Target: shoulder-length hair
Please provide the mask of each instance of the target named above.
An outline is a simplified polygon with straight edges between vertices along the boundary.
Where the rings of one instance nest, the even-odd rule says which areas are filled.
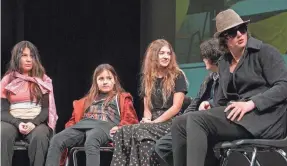
[[[32,77],[37,77],[43,79],[44,73],[45,75],[45,70],[41,63],[40,58],[40,56],[37,47],[32,43],[28,41],[21,41],[14,46],[11,52],[11,60],[10,60],[8,69],[5,75],[9,74],[11,73],[10,79],[9,83],[10,82],[15,78],[12,73],[16,72],[22,73],[22,69],[20,60],[23,54],[24,49],[27,48],[31,51],[30,52],[32,59],[32,67],[31,71],[29,71],[28,75]],[[37,103],[41,100],[42,96],[42,93],[38,85],[34,83],[30,82],[29,83],[30,99],[31,103],[35,98]],[[7,97],[9,97],[9,92],[7,92]]]
[[[108,96],[105,101],[104,104],[105,105],[117,94],[118,94],[124,91],[124,90],[121,85],[120,82],[119,78],[115,70],[111,65],[107,64],[100,64],[94,71],[94,73],[92,79],[92,85],[89,91],[86,95],[85,105],[84,108],[87,109],[98,96],[100,93],[97,83],[97,77],[104,71],[108,71],[113,75],[115,82],[113,90],[108,94]]]
[[[162,90],[163,103],[165,103],[170,95],[174,91],[176,78],[182,73],[183,73],[180,69],[176,61],[176,56],[174,51],[170,43],[167,41],[163,39],[158,39],[149,44],[149,45],[146,51],[144,59],[142,64],[141,75],[142,73],[141,79],[141,83],[140,92],[141,96],[144,96],[149,107],[153,109],[153,106],[151,100],[152,93],[154,92],[155,84],[156,79],[158,74],[162,70],[159,63],[158,56],[160,49],[165,46],[169,47],[169,48],[171,52],[171,57],[170,62],[168,66],[164,68],[164,72],[165,74],[163,78],[162,85],[163,89]]]

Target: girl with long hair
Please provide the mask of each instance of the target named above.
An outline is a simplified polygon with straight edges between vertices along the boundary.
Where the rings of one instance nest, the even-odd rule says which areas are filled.
[[[143,166],[148,165],[157,165],[158,162],[154,155],[154,146],[156,141],[170,131],[172,119],[180,110],[182,106],[185,94],[187,93],[187,83],[185,75],[179,68],[176,61],[176,57],[171,45],[165,40],[159,39],[152,42],[147,49],[144,61],[142,66],[141,94],[144,100],[144,116],[142,119],[140,124],[125,126],[118,130],[114,137],[115,148],[111,166],[134,166],[139,165]]]
[[[92,80],[92,85],[86,96],[79,100],[74,101],[73,104],[74,110],[71,118],[65,125],[66,129],[54,136],[51,141],[47,156],[46,166],[59,166],[61,153],[65,151],[66,148],[70,148],[74,146],[84,144],[86,155],[86,166],[100,166],[100,146],[105,144],[111,141],[111,135],[114,133],[123,125],[133,124],[138,123],[137,116],[133,105],[132,96],[124,91],[119,81],[118,75],[112,66],[108,64],[101,64],[95,69]]]
[[[45,162],[45,158],[49,144],[49,140],[52,134],[52,129],[55,129],[56,122],[58,117],[56,113],[53,91],[52,80],[45,74],[45,70],[40,61],[38,50],[30,41],[21,41],[14,46],[8,70],[1,81],[1,151],[6,153],[1,153],[1,165],[10,166],[12,165],[13,150],[13,146],[16,139],[19,138],[27,140],[29,144],[28,151],[28,155],[31,166],[43,166]]]

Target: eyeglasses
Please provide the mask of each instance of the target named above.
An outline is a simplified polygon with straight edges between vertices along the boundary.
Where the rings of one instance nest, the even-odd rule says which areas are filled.
[[[222,33],[222,35],[226,37],[233,38],[237,36],[237,34],[238,30],[241,34],[245,34],[247,31],[247,26],[246,24],[243,24],[239,25],[230,29],[229,29]]]

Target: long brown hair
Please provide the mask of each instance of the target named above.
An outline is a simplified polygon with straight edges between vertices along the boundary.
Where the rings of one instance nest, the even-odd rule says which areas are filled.
[[[97,83],[97,78],[104,70],[108,71],[113,75],[115,82],[113,91],[110,92],[104,103],[105,106],[115,95],[124,91],[120,83],[119,77],[118,76],[115,70],[111,65],[107,64],[100,64],[95,70],[92,79],[92,85],[89,91],[86,95],[85,105],[84,108],[86,109],[91,105],[95,98],[97,98],[100,92]]]
[[[151,100],[151,96],[154,91],[154,87],[157,76],[160,71],[162,71],[158,59],[158,54],[161,48],[165,46],[168,46],[171,52],[171,59],[169,64],[165,69],[164,67],[165,73],[162,84],[163,86],[162,92],[163,102],[164,103],[166,102],[168,98],[174,90],[175,84],[175,79],[182,73],[183,73],[180,69],[176,61],[176,56],[174,51],[170,43],[167,41],[163,39],[158,39],[149,44],[149,45],[146,51],[143,63],[142,64],[141,75],[142,73],[141,80],[141,86],[140,90],[141,96],[145,96],[149,107],[153,108]]]
[[[32,63],[33,63],[31,71],[29,71],[28,75],[32,77],[37,77],[42,79],[45,73],[45,70],[41,63],[40,58],[40,56],[37,48],[35,45],[28,41],[21,41],[14,46],[11,52],[11,60],[10,60],[8,69],[5,75],[15,72],[23,73],[22,72],[22,70],[20,62],[22,56],[25,48],[28,48],[30,51],[32,59]],[[34,83],[30,82],[29,83],[30,99],[31,103],[35,98],[37,103],[41,100],[42,96],[42,93],[38,85]],[[12,73],[9,83],[10,82],[15,78]],[[7,96],[9,99],[10,94],[7,90]]]

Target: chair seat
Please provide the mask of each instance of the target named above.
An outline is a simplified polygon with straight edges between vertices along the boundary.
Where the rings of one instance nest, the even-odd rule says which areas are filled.
[[[112,141],[111,143],[109,143],[105,145],[100,147],[100,151],[113,151],[114,149]],[[71,152],[78,151],[85,151],[85,150],[84,146],[81,146],[77,147],[70,148],[72,149],[70,150]]]
[[[267,147],[282,148],[287,147],[287,138],[278,140],[266,139],[245,139],[237,140],[230,142],[222,142],[215,145],[214,149],[219,149],[234,148],[241,147],[245,146],[262,147],[262,148]]]

